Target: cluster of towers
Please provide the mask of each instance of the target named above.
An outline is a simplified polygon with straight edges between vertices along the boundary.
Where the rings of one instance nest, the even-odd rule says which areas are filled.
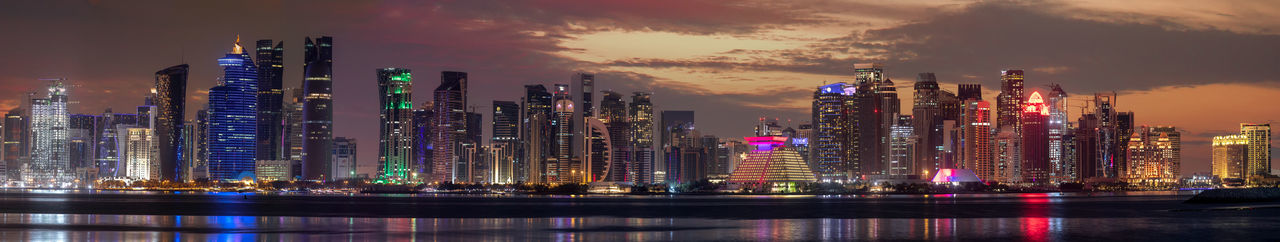
[[[911,115],[901,115],[897,92],[892,81],[885,77],[883,65],[878,64],[855,64],[853,83],[838,83],[819,86],[814,95],[812,136],[809,140],[809,163],[820,180],[835,182],[914,177],[926,179],[943,169],[971,169],[981,180],[1030,185],[1054,185],[1062,183],[1119,181],[1149,183],[1174,183],[1179,178],[1180,134],[1174,127],[1134,127],[1133,112],[1116,111],[1116,94],[1100,92],[1080,106],[1069,106],[1067,93],[1059,85],[1049,84],[1043,89],[1026,92],[1023,70],[1006,70],[1001,72],[1001,87],[994,106],[984,99],[980,84],[959,84],[956,93],[941,89],[933,73],[920,73],[914,85]],[[1073,122],[1067,118],[1068,108],[1080,107],[1080,118]]]

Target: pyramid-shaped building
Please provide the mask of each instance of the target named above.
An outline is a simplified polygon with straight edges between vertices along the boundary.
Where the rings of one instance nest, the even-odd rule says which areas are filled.
[[[746,141],[750,144],[756,146],[756,149],[750,152],[744,161],[738,164],[729,178],[729,183],[748,184],[780,183],[791,182],[815,182],[816,178],[798,152],[794,148],[783,146],[788,137],[774,136],[765,136],[763,137],[745,137]]]

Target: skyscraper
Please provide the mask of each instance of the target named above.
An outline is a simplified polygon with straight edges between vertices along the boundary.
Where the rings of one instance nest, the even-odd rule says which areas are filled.
[[[444,182],[457,180],[454,164],[459,160],[460,147],[466,137],[467,128],[466,101],[468,77],[466,72],[443,71],[441,75],[441,82],[434,92],[434,106],[435,122],[433,142],[433,148],[432,181]]]
[[[810,156],[818,180],[826,182],[841,181],[847,180],[847,159],[845,150],[847,145],[844,138],[846,134],[849,120],[844,114],[845,110],[845,101],[853,95],[855,87],[842,83],[837,83],[821,86],[815,91],[813,121],[816,127],[814,137],[808,141],[811,149]]]
[[[992,180],[1003,183],[1016,183],[1021,181],[1021,167],[1024,159],[1021,156],[1023,152],[1022,139],[1014,130],[1014,126],[1007,126],[999,129],[994,142],[994,174]]]
[[[196,157],[194,157],[195,163],[192,165],[193,175],[192,179],[209,178],[209,156],[210,150],[209,143],[210,133],[209,135],[210,127],[209,110],[207,108],[196,111],[196,133],[192,136],[196,137],[195,148]]]
[[[547,183],[547,166],[552,154],[550,150],[554,141],[551,125],[553,106],[553,96],[543,85],[525,85],[525,95],[522,99],[520,139],[523,143],[522,152],[524,164],[519,164],[517,169],[521,175],[519,180],[534,183]]]
[[[1058,183],[1074,181],[1074,163],[1070,162],[1071,158],[1066,155],[1067,144],[1064,144],[1064,137],[1069,133],[1068,124],[1067,109],[1069,108],[1068,103],[1067,94],[1058,84],[1050,84],[1051,90],[1046,97],[1049,116],[1046,124],[1048,129],[1049,147],[1048,146],[1050,167],[1049,170],[1050,183]]]
[[[156,111],[154,118],[156,122],[154,133],[157,146],[159,174],[155,179],[178,182],[183,180],[182,174],[184,169],[180,149],[182,142],[181,135],[185,117],[186,87],[189,65],[183,64],[164,69],[156,72],[155,88],[156,92],[154,96]]]
[[[1211,170],[1212,174],[1225,181],[1229,179],[1241,181],[1247,177],[1248,171],[1245,170],[1248,166],[1247,160],[1250,146],[1250,140],[1248,136],[1243,134],[1238,134],[1234,135],[1218,136],[1213,137],[1212,144],[1212,157]]]
[[[411,170],[411,160],[413,156],[412,135],[412,78],[410,69],[394,68],[377,69],[377,76],[379,89],[380,129],[379,158],[379,169],[377,179],[385,180],[402,181],[412,179],[414,174]]]
[[[915,174],[914,165],[915,152],[917,137],[912,133],[913,129],[912,116],[908,115],[899,115],[891,131],[889,141],[890,141],[889,160],[886,165],[887,175],[900,176]]]
[[[433,130],[435,126],[434,119],[434,106],[432,102],[428,101],[419,106],[413,112],[413,116],[412,125],[414,126],[412,139],[414,156],[413,157],[412,171],[420,175],[414,180],[421,180],[429,177],[432,170],[434,147],[432,145],[434,134]]]
[[[576,95],[571,94],[575,111],[572,118],[575,122],[572,126],[574,139],[570,147],[572,147],[572,156],[579,157],[585,162],[591,162],[591,155],[586,153],[590,148],[589,139],[592,139],[590,132],[587,118],[595,116],[594,93],[594,74],[579,72],[572,75],[569,89],[580,93]]]
[[[943,166],[939,152],[943,143],[942,125],[945,118],[942,116],[941,91],[934,73],[920,73],[914,87],[914,96],[912,113],[914,117],[913,123],[914,133],[920,139],[916,151],[916,164],[913,168],[913,173],[921,175],[932,174],[941,168],[952,168]]]
[[[1050,184],[1048,179],[1050,170],[1049,149],[1049,132],[1048,121],[1050,112],[1040,92],[1033,92],[1027,100],[1024,110],[1020,116],[1023,152],[1022,175],[1021,181],[1038,185],[1045,185]]]
[[[1149,127],[1143,126],[1138,129],[1130,137],[1126,154],[1129,167],[1125,169],[1127,173],[1125,179],[1131,184],[1162,185],[1177,184],[1180,178],[1180,147],[1180,133],[1173,127],[1164,126],[1156,127]]]
[[[978,177],[983,180],[989,180],[994,177],[995,169],[993,160],[992,135],[990,116],[990,103],[979,99],[970,98],[965,100],[965,107],[961,125],[963,134],[962,152],[963,168],[973,170]]]
[[[330,173],[331,157],[333,141],[332,58],[332,37],[325,36],[318,38],[314,42],[309,38],[305,39],[304,71],[303,92],[303,120],[302,129],[304,137],[302,148],[302,179],[307,180],[321,180],[328,179],[324,176]]]
[[[133,179],[147,180],[156,179],[150,175],[154,172],[151,171],[155,151],[152,151],[156,144],[154,138],[153,129],[142,127],[133,126],[133,127],[122,126],[118,133],[123,136],[122,149],[126,166],[125,170],[127,174],[126,177]]]
[[[552,93],[554,108],[552,112],[551,127],[554,141],[551,150],[550,159],[546,167],[548,171],[546,176],[548,181],[557,183],[576,182],[581,180],[577,173],[582,171],[578,158],[573,156],[574,132],[574,114],[576,110],[568,85],[562,84],[556,84]]]
[[[288,149],[282,146],[284,132],[284,128],[282,124],[284,111],[283,80],[283,41],[279,42],[273,47],[273,40],[267,39],[257,40],[256,47],[256,64],[258,73],[259,89],[257,93],[258,104],[257,148],[256,160],[289,160]]]
[[[28,156],[29,144],[29,116],[20,108],[10,109],[5,115],[3,123],[3,159],[6,169],[4,174],[7,179],[16,180],[20,178],[20,172],[22,169],[21,159]]]
[[[288,88],[284,91],[292,95],[290,102],[286,104],[283,110],[282,135],[281,145],[283,158],[291,161],[291,174],[298,176],[302,175],[303,148],[305,141],[304,127],[305,123],[303,119],[304,115],[304,105],[305,99],[302,88]]]
[[[1008,126],[1014,127],[1015,132],[1020,132],[1020,116],[1024,108],[1024,103],[1023,83],[1024,79],[1022,70],[1003,70],[1001,73],[1001,92],[997,98],[997,128],[1002,128]]]
[[[629,171],[629,176],[633,178],[627,181],[639,184],[647,184],[655,182],[653,178],[654,172],[654,153],[653,134],[654,120],[653,105],[651,101],[651,93],[645,92],[634,92],[628,113],[628,119],[630,122],[630,146],[629,150],[633,153],[631,160],[635,163],[634,168]]]
[[[1248,148],[1245,159],[1245,164],[1244,175],[1246,179],[1252,180],[1254,176],[1268,175],[1271,169],[1271,131],[1269,123],[1257,124],[1243,123],[1240,125],[1241,133],[1248,141]]]
[[[662,173],[663,177],[655,177],[655,182],[660,181],[678,181],[680,177],[678,175],[680,169],[679,165],[682,164],[679,144],[676,140],[682,137],[697,137],[687,132],[695,129],[694,120],[694,111],[688,111],[664,110],[661,114],[661,156],[664,162],[659,162],[660,167],[655,168],[655,171]]]
[[[633,160],[633,155],[630,149],[631,125],[628,119],[627,105],[623,95],[619,93],[611,91],[604,91],[601,99],[599,113],[598,117],[608,129],[609,143],[611,147],[611,161],[609,175],[605,180],[616,182],[625,182],[634,180],[634,172],[636,164]]]
[[[1109,179],[1115,179],[1119,178],[1123,165],[1119,164],[1117,159],[1119,146],[1123,139],[1118,130],[1117,120],[1118,116],[1115,108],[1116,102],[1116,95],[1113,91],[1112,93],[1095,93],[1094,98],[1094,112],[1091,126],[1094,133],[1092,138],[1096,140],[1090,152],[1096,156],[1092,160],[1093,164],[1088,164],[1094,171],[1087,172],[1092,176],[1081,176],[1082,180],[1095,177]]]
[[[494,173],[492,183],[511,183],[517,181],[518,172],[516,168],[524,165],[518,150],[521,145],[520,136],[520,122],[521,109],[518,103],[510,101],[493,101],[492,126],[493,134],[490,143],[490,151],[493,162]]]
[[[69,155],[69,136],[68,131],[69,127],[68,98],[67,91],[63,83],[64,79],[52,79],[48,91],[47,98],[31,99],[31,138],[30,163],[28,168],[30,172],[22,175],[23,179],[39,183],[66,182],[70,181],[71,175]]]
[[[209,177],[214,180],[230,180],[255,179],[256,157],[257,69],[250,56],[239,43],[238,38],[231,52],[218,60],[219,65],[223,67],[224,74],[219,85],[209,89]]]

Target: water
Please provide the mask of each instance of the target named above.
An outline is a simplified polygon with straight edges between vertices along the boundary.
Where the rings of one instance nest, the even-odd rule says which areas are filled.
[[[0,238],[7,240],[110,240],[141,241],[170,240],[193,241],[293,240],[537,241],[613,241],[646,240],[678,241],[807,240],[1020,240],[1024,241],[1099,240],[1219,240],[1223,241],[1280,240],[1280,209],[1267,208],[1278,204],[1189,205],[1180,203],[1191,195],[1185,192],[1082,194],[1036,193],[1031,194],[900,196],[533,196],[334,196],[248,195],[231,193],[189,194],[91,192],[39,193],[18,191],[0,194]]]

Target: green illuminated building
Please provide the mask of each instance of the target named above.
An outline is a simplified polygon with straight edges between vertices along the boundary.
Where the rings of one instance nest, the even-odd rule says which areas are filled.
[[[412,159],[412,114],[411,73],[410,69],[394,68],[377,69],[379,89],[379,102],[381,106],[380,117],[379,164],[378,179],[389,181],[404,181],[417,178],[411,170],[410,163]]]

